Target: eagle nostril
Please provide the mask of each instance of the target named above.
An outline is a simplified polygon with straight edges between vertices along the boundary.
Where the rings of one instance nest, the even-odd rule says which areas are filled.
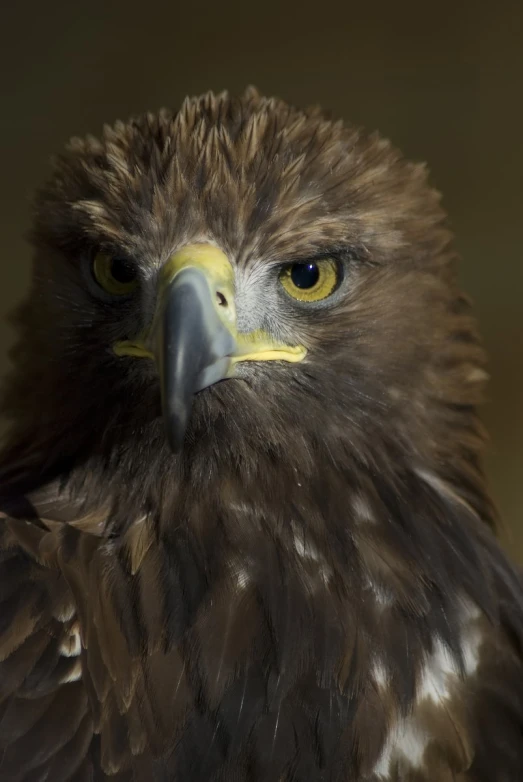
[[[227,307],[228,303],[226,297],[219,291],[217,291],[216,296],[217,294],[218,304],[220,306]]]

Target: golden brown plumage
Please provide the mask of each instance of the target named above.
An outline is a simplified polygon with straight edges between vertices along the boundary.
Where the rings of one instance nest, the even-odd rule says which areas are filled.
[[[485,380],[483,353],[467,303],[455,281],[455,255],[437,194],[427,186],[425,168],[408,163],[384,140],[328,119],[317,110],[300,111],[249,90],[241,99],[210,95],[186,101],[178,114],[165,111],[106,128],[102,139],[73,140],[36,200],[33,279],[29,297],[18,313],[19,339],[2,406],[11,423],[1,459],[0,596],[0,782],[175,781],[393,782],[517,782],[523,773],[522,593],[520,580],[494,540],[495,515],[480,466],[483,436],[476,412]],[[320,301],[294,300],[281,283],[285,274],[319,266],[338,276]],[[104,293],[93,277],[93,259],[124,259],[122,297]],[[194,307],[187,310],[189,355],[184,360],[168,302],[180,303],[182,273]],[[261,355],[247,361],[245,348],[233,370],[230,349],[210,344],[222,326],[238,348],[245,336]],[[165,436],[160,385],[171,441],[181,452],[173,454]],[[166,330],[179,346],[160,355]],[[277,361],[266,349],[267,339],[287,356]],[[201,379],[219,358],[225,368]],[[181,404],[188,417],[173,420]]]

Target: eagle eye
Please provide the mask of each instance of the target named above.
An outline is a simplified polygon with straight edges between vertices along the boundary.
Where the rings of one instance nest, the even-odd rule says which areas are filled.
[[[132,293],[136,288],[138,284],[138,279],[136,267],[126,258],[118,256],[112,256],[102,253],[97,253],[93,261],[93,276],[100,287],[106,292],[112,295],[119,296],[123,296]]]
[[[329,257],[315,261],[295,262],[285,267],[280,274],[280,281],[285,291],[294,299],[304,302],[316,302],[326,298],[334,292],[338,284],[339,270],[337,262]]]

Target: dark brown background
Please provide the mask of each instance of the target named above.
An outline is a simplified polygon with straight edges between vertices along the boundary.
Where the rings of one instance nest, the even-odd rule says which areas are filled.
[[[237,92],[249,83],[299,104],[320,103],[335,113],[387,135],[411,157],[429,161],[434,183],[443,193],[463,258],[462,283],[473,297],[491,359],[490,401],[483,414],[492,436],[488,465],[494,492],[510,528],[511,547],[523,561],[523,364],[523,266],[521,233],[523,221],[523,130],[520,109],[523,92],[523,5],[520,0],[423,3],[388,0],[354,3],[315,2],[309,6],[292,2],[156,2],[76,2],[72,0],[34,0],[9,8],[6,0],[0,13],[2,98],[0,121],[2,253],[0,267],[0,374],[6,370],[5,352],[12,336],[3,320],[27,285],[28,251],[23,239],[28,219],[28,197],[45,172],[48,159],[72,134],[97,133],[104,122],[163,105],[177,106],[186,94],[226,88]]]

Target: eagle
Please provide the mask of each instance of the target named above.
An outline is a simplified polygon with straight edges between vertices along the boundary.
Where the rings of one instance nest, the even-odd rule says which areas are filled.
[[[28,296],[13,315],[18,335],[0,406],[7,425],[0,460],[0,782],[517,782],[523,779],[523,592],[521,575],[497,543],[498,515],[487,488],[483,465],[485,436],[478,414],[487,378],[485,355],[469,302],[457,280],[457,256],[448,222],[424,165],[410,163],[388,141],[314,108],[302,110],[249,89],[239,97],[211,93],[186,100],[178,111],[163,110],[105,127],[100,138],[74,138],[57,160],[34,202],[32,275]]]

